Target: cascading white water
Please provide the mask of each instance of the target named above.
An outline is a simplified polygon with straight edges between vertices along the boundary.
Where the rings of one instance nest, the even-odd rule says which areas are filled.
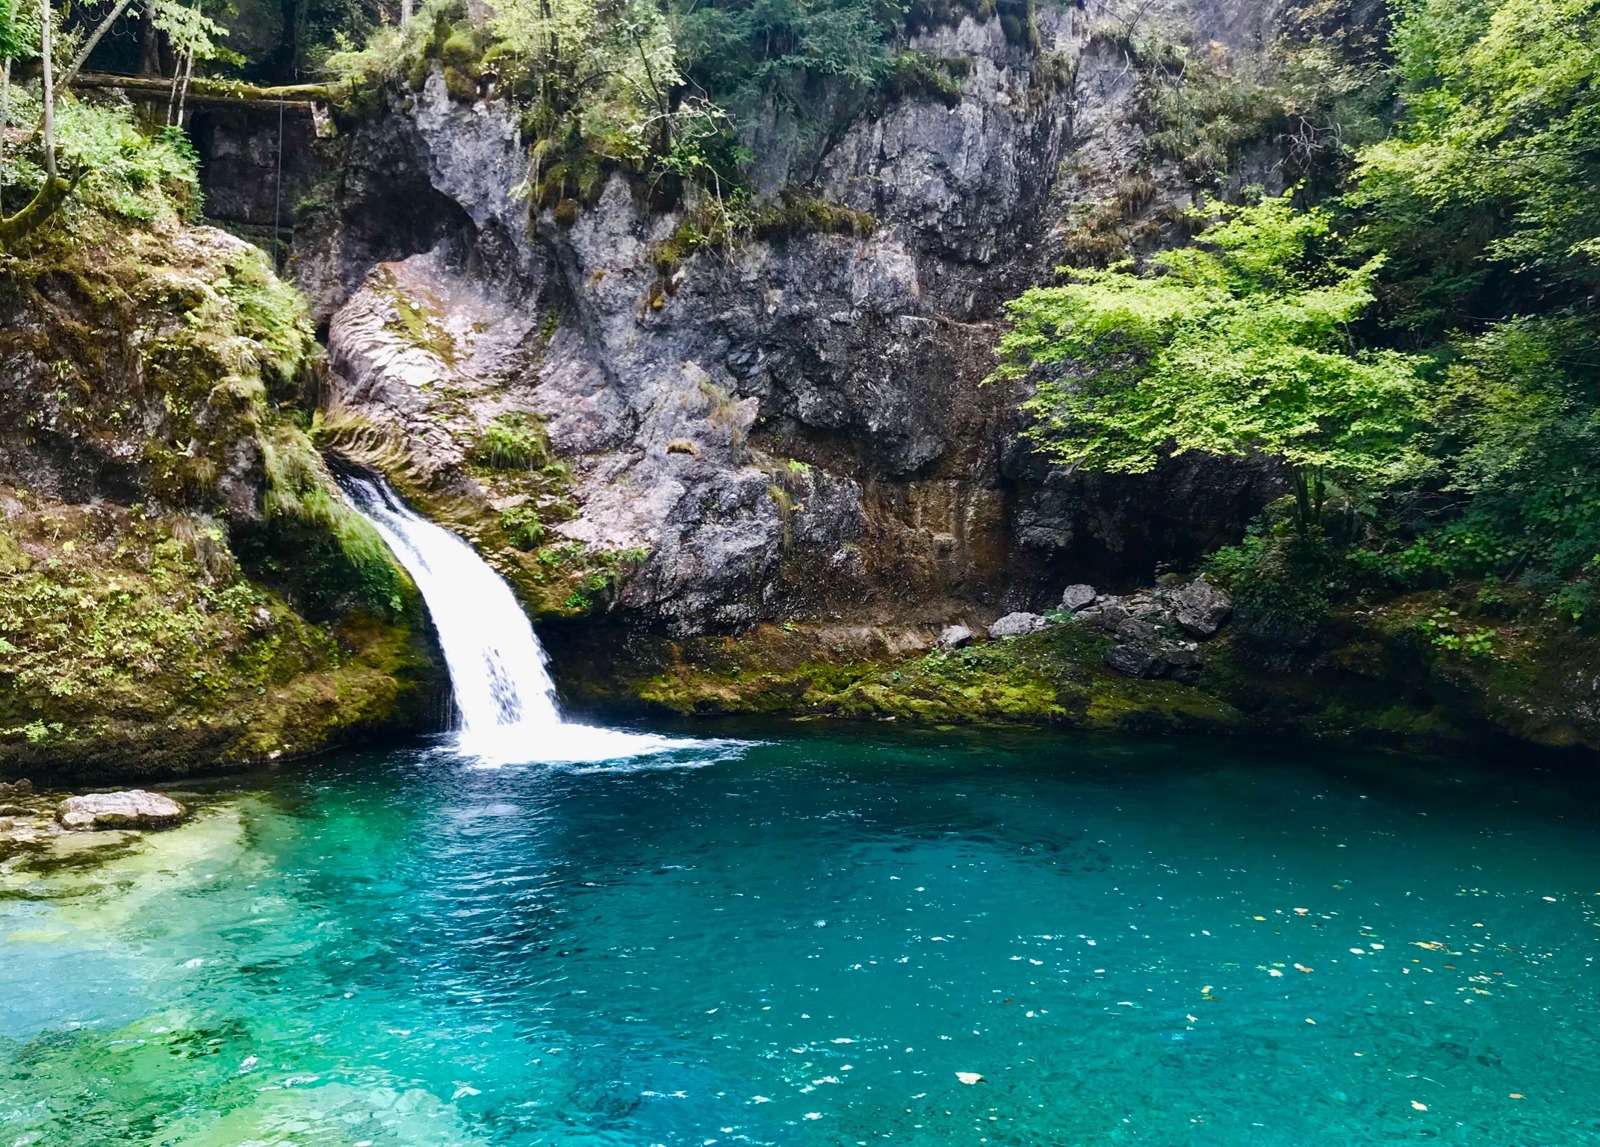
[[[693,747],[700,743],[603,729],[564,721],[544,651],[509,585],[459,536],[414,513],[388,486],[377,479],[351,477],[341,482],[354,506],[372,524],[418,586],[432,618],[451,679],[457,713],[457,745],[463,752],[489,763],[599,761]]]

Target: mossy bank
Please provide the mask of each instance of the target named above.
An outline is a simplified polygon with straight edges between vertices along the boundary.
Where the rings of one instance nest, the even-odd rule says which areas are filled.
[[[186,223],[181,203],[156,191],[135,213],[91,190],[70,203],[66,220],[0,255],[0,775],[162,774],[305,753],[355,736],[420,727],[438,712],[442,684],[418,595],[367,524],[344,505],[305,431],[318,377],[318,352],[300,296],[276,277],[262,252],[216,230]]]

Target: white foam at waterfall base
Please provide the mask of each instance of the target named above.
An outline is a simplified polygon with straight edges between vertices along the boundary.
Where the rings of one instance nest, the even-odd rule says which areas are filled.
[[[678,739],[606,729],[563,720],[544,651],[527,616],[508,585],[461,537],[417,514],[379,479],[346,478],[342,483],[356,509],[368,519],[416,583],[431,615],[452,683],[457,718],[456,747],[483,764],[540,763],[589,763],[688,750],[726,747],[726,743]]]

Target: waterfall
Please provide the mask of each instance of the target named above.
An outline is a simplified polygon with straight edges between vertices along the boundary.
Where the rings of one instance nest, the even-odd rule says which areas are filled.
[[[340,481],[355,508],[371,523],[419,588],[435,627],[452,684],[457,718],[456,743],[462,752],[487,763],[600,761],[697,746],[698,742],[627,733],[564,721],[545,653],[528,618],[508,584],[461,537],[413,512],[381,479],[349,477]]]

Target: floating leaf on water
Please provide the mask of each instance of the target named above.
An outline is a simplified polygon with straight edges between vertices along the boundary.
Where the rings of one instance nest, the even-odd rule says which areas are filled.
[[[957,1079],[964,1084],[971,1085],[984,1081],[984,1077],[981,1074],[973,1072],[956,1072]]]
[[[1447,945],[1443,943],[1435,941],[1415,941],[1414,945],[1425,949],[1439,951],[1448,951]]]
[[[1510,1093],[1509,1097],[1513,1099],[1520,1100],[1525,1098],[1524,1094],[1518,1093]]]
[[[1428,1110],[1428,1106],[1414,1099],[1411,1103],[1411,1107],[1417,1111],[1424,1112]]]

